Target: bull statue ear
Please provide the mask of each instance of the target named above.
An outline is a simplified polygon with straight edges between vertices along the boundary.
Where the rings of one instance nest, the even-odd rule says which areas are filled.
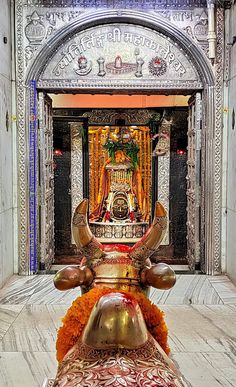
[[[62,290],[62,291],[74,288],[80,286],[88,286],[92,283],[93,279],[93,274],[91,270],[87,267],[86,266],[82,267],[75,265],[65,267],[57,272],[54,278],[54,285],[58,290]]]
[[[142,285],[147,286],[151,286],[158,289],[167,290],[171,288],[175,285],[176,281],[176,276],[174,270],[168,265],[164,263],[159,263],[154,265],[150,268],[144,269],[141,273],[141,281]]]
[[[87,263],[92,266],[93,260],[99,259],[104,256],[103,247],[101,243],[95,238],[91,231],[89,227],[87,215],[88,207],[88,199],[84,199],[78,206],[75,211],[72,222],[72,231],[75,242],[77,247],[80,251],[87,259]]]
[[[156,251],[161,243],[165,235],[167,227],[167,214],[165,209],[160,202],[156,202],[153,221],[151,227],[147,231],[140,241],[135,244],[129,254],[136,266],[143,267],[147,259],[151,257]]]

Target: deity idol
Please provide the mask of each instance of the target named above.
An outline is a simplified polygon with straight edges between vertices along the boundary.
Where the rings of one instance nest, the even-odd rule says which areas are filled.
[[[87,219],[88,200],[84,199],[77,208],[74,215],[72,225],[73,236],[77,246],[84,253],[84,261],[82,266],[68,266],[57,273],[54,280],[55,286],[60,290],[65,290],[80,286],[84,294],[74,301],[63,320],[64,324],[60,329],[58,335],[57,346],[59,365],[54,387],[124,386],[129,387],[133,386],[152,387],[156,386],[171,387],[183,387],[181,379],[175,366],[164,351],[168,352],[166,344],[166,327],[160,310],[148,300],[147,296],[150,286],[160,289],[169,289],[175,284],[175,274],[169,266],[164,264],[151,265],[149,258],[156,251],[165,233],[167,223],[166,212],[161,204],[157,203],[153,223],[142,239],[132,247],[121,245],[102,245],[98,242],[90,231]]]
[[[106,145],[110,157],[105,163],[101,171],[100,183],[96,207],[90,215],[90,222],[107,222],[134,223],[142,221],[146,221],[148,216],[147,212],[146,197],[142,185],[142,179],[137,160],[137,154],[139,150],[131,136],[130,131],[123,128],[119,133],[111,133]]]

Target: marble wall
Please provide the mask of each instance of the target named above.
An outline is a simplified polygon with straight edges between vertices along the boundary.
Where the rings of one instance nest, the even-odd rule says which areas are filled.
[[[233,35],[236,37],[236,3],[229,12],[228,40],[232,45],[230,46],[230,67],[228,87],[229,92],[228,99],[228,143],[227,176],[227,194],[226,215],[227,219],[226,224],[226,271],[230,278],[236,283],[236,238],[235,240],[236,232],[236,41],[233,45]]]
[[[10,0],[0,0],[0,51],[1,55],[0,60],[0,287],[4,284],[9,277],[13,274],[13,177],[13,171],[12,167],[13,163],[12,146],[12,130],[11,119],[12,115],[11,108],[11,39],[10,16]]]

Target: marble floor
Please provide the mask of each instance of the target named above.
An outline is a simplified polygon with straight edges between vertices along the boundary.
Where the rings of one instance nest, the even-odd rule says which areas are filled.
[[[203,275],[194,275],[184,274],[178,276],[175,287],[169,291],[152,290],[151,299],[164,310],[169,330],[169,342],[172,352],[172,357],[177,364],[183,376],[186,386],[201,387],[236,386],[236,287],[224,276],[210,277]],[[57,330],[61,323],[61,319],[71,303],[79,294],[78,289],[65,292],[60,292],[54,289],[52,281],[53,275],[40,275],[42,276],[25,277],[13,276],[0,293],[0,387],[42,387],[45,378],[54,378],[57,366],[55,355],[55,343]]]

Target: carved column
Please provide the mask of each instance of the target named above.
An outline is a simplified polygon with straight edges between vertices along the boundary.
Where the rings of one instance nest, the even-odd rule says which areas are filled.
[[[82,200],[83,198],[83,160],[82,137],[83,123],[76,122],[72,122],[68,124],[70,124],[71,139],[71,197],[72,215],[75,209]]]
[[[155,151],[158,157],[158,175],[157,179],[158,189],[158,200],[162,203],[165,208],[169,219],[169,189],[170,189],[169,185],[170,175],[169,177],[170,171],[170,131],[172,120],[167,120],[164,116],[159,132],[159,140],[154,152],[155,155]],[[169,245],[169,226],[167,229],[166,235],[163,241],[162,240],[162,245]]]

